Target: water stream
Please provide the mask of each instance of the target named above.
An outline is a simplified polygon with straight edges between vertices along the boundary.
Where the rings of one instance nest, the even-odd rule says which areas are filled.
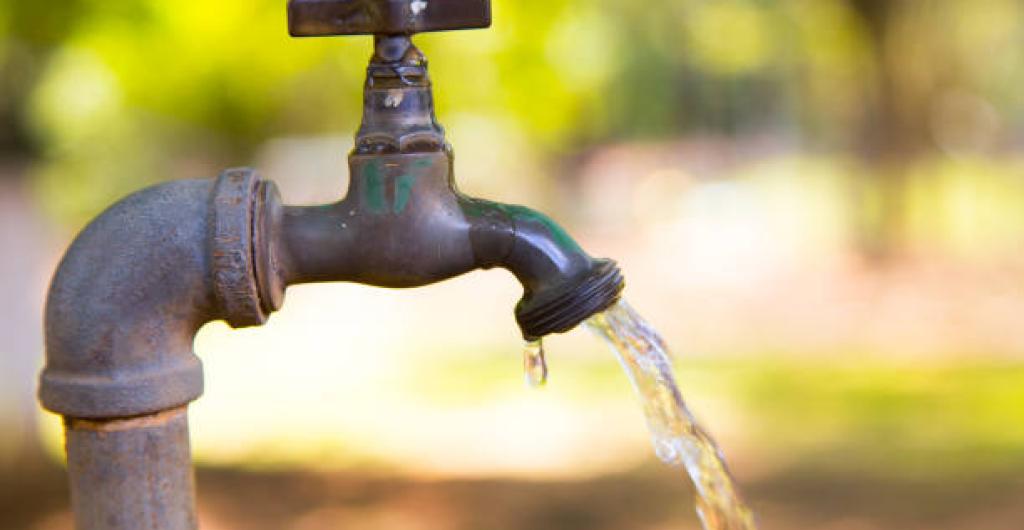
[[[586,323],[587,327],[608,342],[621,363],[641,401],[657,457],[670,466],[684,468],[697,492],[696,510],[705,530],[756,530],[753,514],[742,500],[719,449],[711,437],[695,419],[683,399],[674,378],[669,353],[660,335],[623,300],[609,309],[590,318]],[[540,362],[543,366],[543,349],[539,344],[534,347]],[[538,370],[527,361],[528,369]],[[527,380],[534,381],[528,370]]]

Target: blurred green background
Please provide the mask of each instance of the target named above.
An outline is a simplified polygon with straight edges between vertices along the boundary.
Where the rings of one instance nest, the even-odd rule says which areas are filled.
[[[415,39],[430,59],[438,113],[455,148],[457,179],[465,192],[546,209],[595,254],[617,258],[628,278],[627,298],[670,339],[685,396],[719,440],[765,529],[1003,529],[1024,527],[1024,82],[1024,3],[1006,0],[494,0],[494,26],[490,30],[421,35]],[[549,529],[696,529],[690,490],[680,473],[656,465],[630,387],[603,345],[580,330],[548,341],[551,381],[541,391],[523,387],[513,308],[520,288],[508,274],[490,270],[412,292],[334,285],[293,287],[284,308],[264,328],[235,331],[218,322],[203,328],[195,346],[206,367],[207,392],[191,409],[203,528]],[[138,188],[167,179],[213,177],[227,166],[252,165],[278,183],[287,202],[312,204],[336,200],[346,187],[345,157],[357,126],[369,38],[293,39],[287,37],[284,0],[63,0],[59,3],[4,0],[0,4],[0,482],[0,529],[70,529],[58,419],[37,410],[34,379],[42,361],[41,309],[49,276],[76,231],[111,202]]]

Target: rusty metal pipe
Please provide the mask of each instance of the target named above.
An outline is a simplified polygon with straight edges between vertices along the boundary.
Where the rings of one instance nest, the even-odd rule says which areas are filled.
[[[78,236],[65,255],[51,283],[45,313],[47,364],[41,378],[40,397],[45,407],[76,418],[107,418],[143,415],[183,405],[200,396],[202,389],[202,368],[192,351],[192,337],[203,323],[222,317],[214,298],[206,248],[212,181],[186,181],[164,184],[133,194],[106,211]]]
[[[192,180],[166,183],[138,192],[117,203],[87,226],[66,252],[51,283],[45,313],[46,366],[41,376],[40,397],[44,407],[74,418],[119,418],[150,414],[187,404],[201,395],[203,386],[202,367],[192,348],[193,336],[204,323],[223,318],[236,325],[261,324],[267,316],[256,297],[252,266],[252,199],[258,183],[249,172],[229,171],[216,181]]]
[[[184,406],[160,413],[133,418],[102,421],[78,419],[68,419],[65,426],[69,474],[71,481],[71,501],[76,527],[80,529],[135,530],[141,529],[190,530],[197,526],[194,504],[194,483],[189,446],[187,416]]]
[[[86,227],[67,251],[52,281],[45,313],[46,365],[41,375],[40,398],[44,407],[65,417],[69,472],[77,530],[190,530],[195,528],[194,491],[184,406],[203,393],[202,367],[192,348],[194,335],[204,323],[222,318],[237,326],[262,323],[267,317],[257,293],[252,259],[254,198],[260,187],[252,172],[227,170],[218,180],[195,180],[167,183],[138,192],[115,204]]]

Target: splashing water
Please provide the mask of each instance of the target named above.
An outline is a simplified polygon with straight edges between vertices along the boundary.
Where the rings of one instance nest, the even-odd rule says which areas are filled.
[[[527,342],[523,352],[523,359],[524,373],[526,382],[529,386],[534,388],[542,386],[546,383],[548,374],[548,368],[546,362],[542,339],[537,339],[539,340]]]
[[[686,405],[674,379],[668,350],[658,333],[624,301],[619,301],[616,305],[591,317],[586,323],[587,327],[609,343],[629,377],[642,403],[655,451],[659,459],[672,466],[683,466],[697,490],[697,512],[705,530],[755,530],[756,526],[751,512],[741,499],[720,451],[708,433],[698,424]]]

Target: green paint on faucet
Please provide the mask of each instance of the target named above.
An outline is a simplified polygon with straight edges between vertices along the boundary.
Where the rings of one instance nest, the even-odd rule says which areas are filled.
[[[541,213],[526,207],[517,205],[506,205],[498,204],[497,206],[502,209],[515,220],[521,220],[529,222],[536,222],[544,226],[549,232],[555,242],[560,247],[567,250],[582,252],[579,246],[573,238],[559,225],[549,217]]]
[[[405,208],[410,198],[412,188],[417,178],[415,175],[404,174],[398,177],[395,186],[395,195],[393,208],[393,212],[397,214],[402,212]]]
[[[364,200],[367,207],[370,212],[380,214],[388,211],[385,194],[386,194],[385,177],[382,168],[382,162],[379,160],[375,160],[366,165],[364,172],[365,176],[365,184],[363,188]]]

